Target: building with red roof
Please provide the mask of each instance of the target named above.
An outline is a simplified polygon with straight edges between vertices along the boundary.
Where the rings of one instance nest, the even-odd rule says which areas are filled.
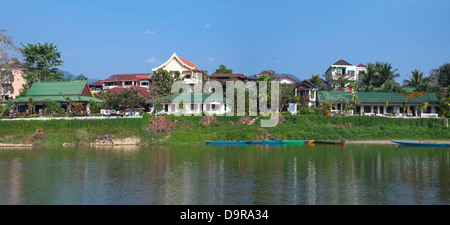
[[[329,66],[325,73],[326,80],[332,87],[333,89],[333,81],[337,80],[338,78],[338,74],[345,75],[345,76],[350,82],[345,86],[347,86],[351,83],[359,82],[360,80],[360,74],[362,73],[366,74],[366,67],[362,64],[357,65],[359,66],[355,66],[346,61],[342,59],[341,59]],[[350,91],[354,91],[351,89],[347,89],[346,87],[346,90]]]
[[[149,73],[141,73],[137,74],[116,74],[104,80],[98,81],[91,84],[93,85],[89,87],[99,87],[100,82],[103,90],[110,89],[118,87],[129,87],[133,85],[143,87],[148,89],[149,87],[149,83],[151,79],[152,75]]]
[[[196,65],[196,64],[185,59],[179,56],[174,52],[173,55],[164,63],[158,67],[152,69],[153,73],[159,70],[165,70],[171,73],[174,77],[178,76],[187,84],[191,86],[191,90],[193,90],[193,84],[202,84],[202,78],[204,74]]]

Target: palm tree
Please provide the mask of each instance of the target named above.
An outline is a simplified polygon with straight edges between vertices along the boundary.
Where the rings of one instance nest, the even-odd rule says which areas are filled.
[[[405,80],[403,81],[403,85],[409,87],[419,87],[422,83],[429,82],[430,78],[428,77],[423,78],[423,72],[418,71],[420,70],[415,69],[414,71],[411,71],[411,75],[407,75],[410,79],[409,80]]]
[[[377,62],[376,65],[378,71],[378,75],[379,75],[377,84],[380,86],[384,84],[388,84],[396,80],[394,79],[401,76],[399,75],[401,74],[397,73],[397,69],[393,69],[390,63],[384,62],[386,63]]]
[[[366,73],[362,73],[361,75],[362,79],[362,85],[365,87],[373,86],[375,83],[378,77],[378,71],[376,65],[372,63],[367,63],[366,70],[367,70]]]

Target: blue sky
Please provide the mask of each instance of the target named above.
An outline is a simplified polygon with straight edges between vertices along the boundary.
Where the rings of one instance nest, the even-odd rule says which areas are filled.
[[[355,65],[378,61],[389,62],[401,73],[400,83],[413,69],[418,69],[429,75],[430,70],[450,61],[450,0],[410,1],[325,1],[255,1],[251,0],[227,1],[200,0],[192,1],[92,1],[2,1],[2,12],[0,16],[0,29],[7,29],[17,43],[54,43],[62,53],[62,58],[66,63],[60,68],[76,75],[83,74],[91,78],[104,79],[113,74],[150,72],[153,68],[166,61],[174,52],[212,74],[221,63],[236,72],[251,76],[269,68],[280,73],[292,74],[303,80],[314,74],[323,74],[330,64],[343,59]]]

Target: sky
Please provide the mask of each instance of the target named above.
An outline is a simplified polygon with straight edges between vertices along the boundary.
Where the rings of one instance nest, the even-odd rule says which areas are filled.
[[[206,70],[211,74],[222,64],[235,72],[250,76],[269,69],[281,73],[292,74],[301,80],[309,78],[313,75],[323,75],[330,65],[341,59],[355,65],[378,61],[391,63],[401,76],[397,81],[402,82],[416,68],[428,76],[430,71],[450,61],[450,0],[409,1],[403,0],[340,1],[330,0],[306,1],[221,0],[169,1],[114,1],[110,0],[44,1],[1,0],[0,29],[7,29],[17,45],[31,43],[54,43],[61,52],[64,64],[59,68],[75,75],[82,74],[93,79],[105,79],[114,74],[139,73],[151,73],[152,69],[167,61],[174,52],[178,55],[194,63],[202,70]]]

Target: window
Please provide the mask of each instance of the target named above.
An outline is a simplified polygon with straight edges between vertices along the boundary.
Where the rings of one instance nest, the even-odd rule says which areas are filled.
[[[349,70],[348,72],[348,76],[353,77],[355,76],[355,71],[353,70]]]
[[[185,77],[185,79],[190,79],[191,77],[191,75],[190,74],[186,74]]]
[[[141,82],[141,86],[148,86],[149,84],[149,82]]]
[[[191,104],[191,111],[194,111],[195,109],[195,104]]]
[[[131,81],[127,81],[126,80],[125,85],[133,85],[133,82]]]

